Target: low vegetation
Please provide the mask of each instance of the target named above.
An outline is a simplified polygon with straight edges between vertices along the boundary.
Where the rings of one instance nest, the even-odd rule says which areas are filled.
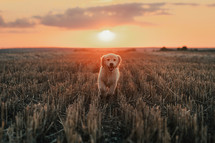
[[[174,142],[178,143],[203,142],[215,142],[215,98],[215,53],[193,52],[181,57],[180,52],[171,53],[167,52],[149,52],[142,50],[136,50],[92,49],[82,51],[71,49],[23,49],[19,50],[0,50],[0,141],[3,142],[66,142],[70,143],[87,142],[93,143],[98,142],[104,143],[125,142],[149,143],[154,142]],[[121,55],[123,61],[120,68],[121,74],[117,90],[115,95],[111,97],[98,97],[97,82],[97,78],[100,65],[100,57],[108,52],[114,52]]]
[[[175,48],[177,49],[172,48],[168,48],[164,47],[160,48],[159,52],[160,51],[188,51],[195,52],[199,50],[195,48],[189,49],[188,50],[187,46],[184,46],[181,48]],[[213,49],[209,49],[208,53],[209,52],[211,51],[211,52],[215,50]],[[207,52],[205,50],[201,49],[201,51]]]

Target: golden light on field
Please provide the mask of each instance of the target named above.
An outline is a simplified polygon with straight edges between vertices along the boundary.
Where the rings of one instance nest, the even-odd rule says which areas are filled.
[[[99,40],[106,42],[109,42],[114,40],[116,36],[114,32],[112,32],[109,30],[103,30],[102,32],[98,33],[98,36]]]

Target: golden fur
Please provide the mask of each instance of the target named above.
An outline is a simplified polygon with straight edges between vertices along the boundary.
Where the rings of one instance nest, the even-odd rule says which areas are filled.
[[[103,94],[113,95],[115,91],[120,75],[119,68],[119,66],[121,62],[122,61],[120,56],[115,54],[110,53],[110,54],[105,55],[101,57],[101,65],[98,77],[98,83],[99,95],[105,95]]]

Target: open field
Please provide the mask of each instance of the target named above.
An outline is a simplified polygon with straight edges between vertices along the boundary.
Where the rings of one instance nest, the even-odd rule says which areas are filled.
[[[69,142],[73,143],[82,142],[120,143],[123,142],[144,142],[149,143],[154,142],[158,143],[165,142],[188,143],[195,142],[210,143],[215,142],[215,52],[153,52],[141,50],[136,51],[121,49],[35,49],[28,49],[14,50],[0,50],[0,122],[0,141],[5,142]],[[97,78],[100,65],[100,57],[108,52],[112,52],[121,55],[123,61],[120,68],[121,75],[117,89],[116,95],[112,97],[102,98],[98,97]]]

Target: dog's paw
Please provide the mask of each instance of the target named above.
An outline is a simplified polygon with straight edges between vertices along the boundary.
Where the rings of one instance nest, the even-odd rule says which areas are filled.
[[[98,91],[98,95],[100,96],[105,95],[106,91],[101,89]]]
[[[114,95],[114,91],[110,91],[106,94],[109,96],[110,96]]]
[[[98,92],[98,96],[101,96],[102,94],[99,90]]]

